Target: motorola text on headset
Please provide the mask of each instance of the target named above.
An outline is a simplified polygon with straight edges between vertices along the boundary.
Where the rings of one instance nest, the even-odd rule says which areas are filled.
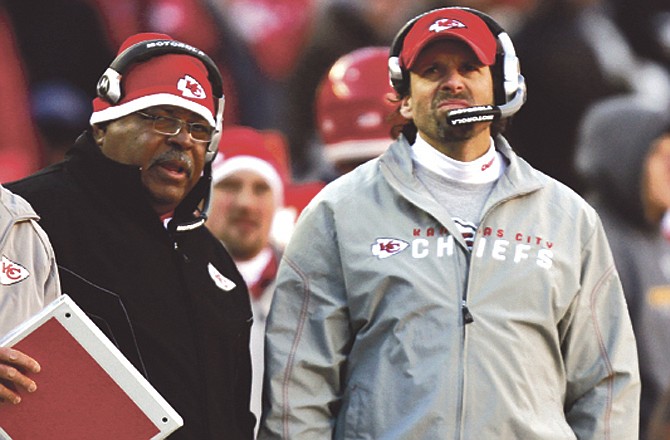
[[[124,95],[121,85],[123,76],[131,65],[142,62],[157,56],[169,54],[181,54],[195,57],[203,63],[208,73],[208,79],[211,84],[216,106],[215,133],[207,148],[203,173],[201,178],[180,206],[196,206],[201,200],[203,206],[196,218],[172,226],[177,232],[191,230],[203,225],[207,218],[210,203],[211,183],[211,164],[217,153],[223,122],[223,113],[225,102],[223,91],[223,81],[220,71],[212,59],[201,50],[185,43],[176,40],[162,39],[153,39],[139,42],[122,51],[112,62],[100,78],[96,87],[97,95],[112,104],[118,103]],[[188,217],[190,212],[175,212],[174,219],[181,216]]]
[[[400,56],[405,38],[413,26],[421,17],[439,10],[457,9],[469,12],[481,18],[495,37],[498,43],[495,63],[493,67],[501,70],[503,81],[504,103],[497,105],[484,105],[450,110],[447,115],[447,120],[450,125],[455,126],[484,121],[491,121],[497,118],[506,118],[515,114],[526,101],[526,89],[525,80],[520,71],[520,64],[510,37],[496,21],[486,14],[474,9],[463,7],[448,7],[428,11],[412,19],[403,26],[394,38],[391,46],[388,64],[390,81],[392,86],[399,94],[404,95],[409,91],[409,72],[400,65]]]

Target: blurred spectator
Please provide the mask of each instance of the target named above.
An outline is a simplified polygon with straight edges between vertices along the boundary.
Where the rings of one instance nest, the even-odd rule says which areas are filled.
[[[316,117],[318,133],[323,147],[324,157],[333,175],[319,176],[328,181],[351,170],[360,164],[384,152],[395,137],[392,132],[395,125],[399,129],[406,121],[393,121],[400,115],[395,111],[396,105],[390,100],[395,96],[388,79],[388,47],[373,46],[357,49],[339,58],[323,78],[317,90],[316,103]]]
[[[17,47],[12,25],[4,9],[5,2],[0,1],[0,51],[3,55],[3,61],[0,65],[0,118],[4,125],[4,132],[0,140],[0,182],[6,182],[20,178],[33,172],[41,167],[41,148],[31,116],[28,102],[29,98],[21,54]]]
[[[226,22],[243,41],[254,57],[263,73],[268,77],[275,80],[281,80],[291,73],[308,37],[316,7],[315,0],[220,0],[216,2],[223,7]]]
[[[143,21],[146,16],[145,10],[147,3],[145,0],[86,0],[91,6],[95,7],[100,18],[104,34],[109,42],[110,47],[120,47],[125,39],[129,36],[137,33],[143,31]]]
[[[654,410],[648,430],[648,434],[646,440],[670,440],[670,388],[668,388]]]
[[[606,0],[547,0],[540,3],[514,38],[518,55],[523,62],[523,69],[530,91],[524,110],[516,115],[507,133],[517,152],[534,166],[581,192],[583,188],[579,175],[574,171],[573,160],[578,125],[586,108],[592,103],[605,97],[628,92],[635,93],[651,101],[664,102],[670,94],[668,76],[661,66],[642,59],[634,52],[612,18]]]
[[[670,69],[670,3],[666,0],[611,0],[615,10],[617,22],[629,39],[635,51],[642,56],[658,61]]]
[[[303,210],[311,201],[314,196],[325,186],[325,182],[320,180],[310,180],[298,182],[292,181],[286,187],[284,206],[275,214],[272,233],[273,240],[280,248],[284,249],[289,241],[298,218]]]
[[[239,123],[259,129],[280,129],[286,99],[284,81],[294,70],[298,56],[302,53],[309,37],[316,7],[316,0],[202,0],[213,12],[224,40],[222,47],[222,57],[235,80],[239,118]]]
[[[43,165],[60,160],[71,141],[88,127],[88,117],[92,111],[89,97],[108,62],[114,55],[114,51],[102,28],[102,22],[96,8],[86,0],[22,0],[4,2],[16,36],[16,40],[26,67],[25,74],[29,95],[25,103],[31,105],[32,117],[39,131],[44,152]]]
[[[515,35],[520,27],[524,24],[530,13],[539,5],[537,4],[547,0],[451,0],[449,1],[444,1],[444,6],[456,6],[473,8],[481,11],[492,17],[510,35]]]
[[[43,161],[44,165],[52,164],[61,161],[70,147],[73,140],[86,129],[86,122],[91,112],[89,95],[82,89],[77,87],[66,81],[54,80],[55,81],[46,80],[32,87],[30,95],[30,105],[33,119],[39,128],[39,132],[43,141]]]
[[[584,178],[587,188],[587,197],[600,214],[608,236],[627,299],[630,313],[637,340],[642,387],[641,408],[641,438],[645,439],[644,432],[653,409],[663,392],[670,384],[670,359],[668,352],[670,343],[670,229],[663,230],[662,220],[670,208],[670,114],[649,106],[647,102],[630,96],[610,98],[597,103],[586,112],[581,128],[576,153],[576,168]]]
[[[302,210],[324,185],[321,181],[290,182],[290,160],[285,137],[276,130],[258,130],[244,126],[232,126],[224,128],[219,145],[219,152],[213,164],[212,175],[212,193],[210,213],[206,226],[224,245],[233,258],[249,289],[254,320],[251,332],[251,349],[253,373],[251,409],[257,417],[257,426],[260,419],[263,369],[263,354],[265,321],[271,305],[275,275],[283,250],[291,236],[296,221]]]
[[[281,111],[283,118],[279,128],[287,135],[291,151],[293,176],[298,180],[313,178],[319,159],[318,141],[315,137],[316,129],[314,104],[316,90],[320,81],[335,61],[341,56],[355,49],[367,46],[389,46],[397,30],[408,19],[425,10],[435,2],[423,0],[417,1],[373,0],[332,0],[322,2],[310,37],[309,44],[302,53],[292,74],[286,81],[286,102],[282,104]]]
[[[6,1],[5,3],[15,29],[17,40],[25,61],[31,86],[56,79],[63,80],[89,94],[93,90],[100,75],[106,68],[110,59],[114,57],[114,50],[103,31],[102,22],[96,9],[86,0],[51,0],[47,2],[39,0],[22,0],[20,1]]]
[[[273,135],[242,126],[224,128],[219,147],[219,153],[213,164],[212,177],[212,194],[210,214],[206,224],[215,237],[220,239],[233,258],[249,289],[254,319],[251,334],[251,349],[253,374],[251,408],[257,418],[257,424],[260,419],[263,366],[263,339],[265,323],[272,299],[272,288],[282,250],[271,241],[271,230],[275,213],[283,205],[284,193],[287,177],[287,166],[282,157],[283,152],[277,149]]]

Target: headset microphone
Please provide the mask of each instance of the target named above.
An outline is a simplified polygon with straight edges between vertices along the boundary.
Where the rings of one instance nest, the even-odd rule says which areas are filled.
[[[520,75],[518,87],[512,99],[508,102],[504,104],[496,106],[490,105],[477,106],[455,109],[448,112],[447,117],[447,122],[452,126],[459,126],[472,123],[490,121],[496,119],[509,117],[515,114],[525,102],[526,98],[526,88],[524,79]]]
[[[459,126],[472,123],[489,121],[493,121],[495,118],[500,116],[500,110],[497,106],[486,105],[484,106],[478,106],[454,109],[448,112],[447,117],[447,122],[452,126]]]

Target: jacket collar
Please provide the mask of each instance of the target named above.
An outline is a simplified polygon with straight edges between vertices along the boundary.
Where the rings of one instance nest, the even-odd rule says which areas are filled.
[[[420,206],[444,224],[451,224],[451,216],[437,202],[414,175],[414,166],[411,156],[411,146],[405,137],[401,135],[379,158],[381,171],[385,179],[398,193],[416,206]],[[501,136],[497,136],[494,140],[496,149],[501,152],[509,164],[505,172],[499,179],[484,208],[484,213],[501,202],[536,191],[545,185],[546,179],[543,175],[514,153],[508,142]]]
[[[4,244],[8,237],[8,232],[12,225],[18,221],[29,219],[38,220],[39,218],[27,201],[0,185],[0,249],[4,249]]]
[[[160,219],[151,206],[141,179],[140,167],[133,165],[128,165],[117,162],[106,157],[95,142],[90,131],[86,130],[76,141],[73,147],[66,155],[65,168],[86,185],[91,185],[91,190],[99,191],[101,196],[112,202],[116,208],[124,211],[134,217],[142,218],[146,220],[160,223]],[[176,208],[175,213],[194,212],[197,201],[191,209],[181,205],[194,203],[190,196]]]
[[[538,171],[533,168],[525,161],[516,155],[505,138],[499,135],[494,139],[495,147],[505,158],[510,163],[505,172],[501,177],[497,187],[505,193],[507,198],[511,195],[519,195],[535,191],[545,185]],[[401,135],[399,139],[395,142],[381,155],[380,159],[382,172],[392,185],[411,192],[424,192],[421,185],[414,176],[414,165],[411,158],[411,146],[405,137]]]

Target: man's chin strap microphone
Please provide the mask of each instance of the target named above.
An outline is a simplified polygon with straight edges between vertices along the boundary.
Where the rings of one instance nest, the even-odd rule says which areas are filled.
[[[181,232],[193,230],[204,225],[208,215],[210,205],[211,191],[211,171],[212,161],[206,162],[203,170],[203,174],[200,179],[182,202],[178,206],[175,210],[172,220],[168,223],[168,230],[172,232]]]
[[[448,112],[447,119],[450,126],[459,126],[467,124],[479,122],[492,121],[501,115],[501,111],[498,106],[486,105],[478,106],[454,109]]]
[[[491,121],[498,118],[504,118],[509,117],[516,113],[526,101],[526,89],[524,77],[519,76],[519,85],[513,98],[505,104],[499,106],[485,105],[455,109],[448,112],[447,117],[447,122],[452,126],[459,126],[472,123]]]

